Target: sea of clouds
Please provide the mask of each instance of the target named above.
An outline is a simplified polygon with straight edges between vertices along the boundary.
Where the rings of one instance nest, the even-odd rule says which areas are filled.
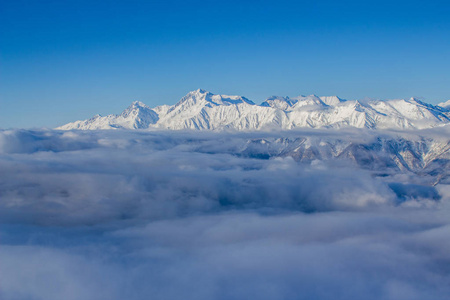
[[[90,132],[39,130],[2,130],[0,134],[0,299],[96,299],[206,299],[450,299],[450,186],[442,184],[432,187],[415,188],[419,192],[399,195],[399,189],[408,187],[412,175],[398,174],[389,180],[349,164],[337,164],[320,161],[302,164],[289,157],[256,158],[238,154],[241,146],[250,139],[277,135],[277,133],[244,133],[111,131]],[[287,135],[316,134],[311,132],[294,132]],[[361,140],[367,139],[368,133],[359,133]]]

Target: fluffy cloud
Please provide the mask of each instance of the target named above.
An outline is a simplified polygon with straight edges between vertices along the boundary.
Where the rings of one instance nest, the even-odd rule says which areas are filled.
[[[450,233],[450,190],[447,185],[427,186],[417,185],[417,175],[402,172],[385,177],[374,176],[374,172],[331,161],[299,162],[288,156],[256,157],[245,153],[244,145],[255,139],[276,137],[277,133],[217,134],[210,133],[3,131],[0,135],[0,239],[2,243],[0,250],[0,296],[5,299],[269,299],[448,299],[450,292],[449,245],[446,238]],[[374,137],[356,134],[351,138],[366,141]]]

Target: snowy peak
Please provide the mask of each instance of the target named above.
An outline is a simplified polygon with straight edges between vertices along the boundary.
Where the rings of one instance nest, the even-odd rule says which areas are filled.
[[[297,102],[295,102],[292,107],[295,109],[302,109],[307,108],[309,109],[315,107],[322,107],[326,105],[318,96],[314,95],[310,95],[308,96],[300,96],[293,99]]]
[[[125,111],[136,109],[145,108],[149,108],[148,106],[143,103],[139,101],[133,101],[130,105]]]
[[[297,100],[286,97],[272,96],[265,100],[261,105],[262,106],[267,107],[271,107],[276,109],[287,110],[294,105],[297,101]]]
[[[148,128],[151,124],[155,124],[159,119],[159,117],[157,113],[149,107],[143,103],[138,101],[134,101],[131,105],[118,116],[115,118],[119,127],[139,129],[140,128]]]
[[[63,130],[72,129],[90,130],[103,129],[138,129],[147,128],[151,125],[155,124],[159,119],[159,117],[157,113],[143,103],[135,100],[132,104],[119,115],[109,115],[104,117],[97,115],[88,120],[82,121],[78,121],[64,125],[58,128]]]
[[[120,114],[120,116],[127,117],[131,115],[136,115],[142,113],[144,113],[152,111],[150,107],[139,101],[133,101],[131,105]]]
[[[307,96],[299,96],[294,98],[284,97],[273,96],[264,101],[260,106],[270,107],[283,110],[302,109],[313,106],[317,106],[322,107],[326,105],[318,96],[314,95]]]
[[[379,129],[415,129],[428,128],[450,124],[450,101],[443,103],[439,106],[433,106],[415,98],[390,100],[345,100],[335,96],[319,97],[315,95],[299,96],[294,98],[274,96],[268,98],[260,106],[242,96],[222,95],[214,94],[201,89],[190,92],[174,105],[162,105],[152,109],[140,101],[135,101],[119,115],[110,115],[103,117],[99,115],[87,120],[70,123],[58,128],[66,130],[75,129],[89,130],[94,129],[167,129],[176,130],[185,129],[208,130],[253,130],[306,128],[334,128],[349,127]]]
[[[199,105],[197,104],[204,105],[210,104],[217,105],[228,105],[245,103],[251,105],[255,105],[253,102],[244,97],[240,96],[219,95],[213,94],[209,92],[202,89],[198,89],[190,92],[179,101],[174,107],[181,106],[186,106]]]
[[[231,124],[244,112],[249,110],[256,105],[251,101],[246,98],[241,96],[217,95],[201,89],[190,92],[177,103],[173,106],[169,108],[165,114],[161,115],[157,127],[168,129],[214,129],[235,127]]]
[[[447,110],[450,110],[450,100],[448,100],[448,101],[440,103],[437,105]]]
[[[196,103],[206,99],[207,95],[211,94],[209,92],[202,89],[197,89],[199,90],[192,91],[187,94],[182,98],[180,100],[176,105],[180,105],[187,102]]]
[[[252,101],[247,99],[247,98],[239,96],[219,95],[215,95],[209,94],[212,96],[207,97],[206,100],[216,105],[224,105],[228,106],[229,105],[245,104],[252,105],[256,105]]]
[[[323,101],[322,102],[329,106],[335,106],[341,103],[347,101],[343,99],[342,99],[337,96],[323,96],[319,98]]]

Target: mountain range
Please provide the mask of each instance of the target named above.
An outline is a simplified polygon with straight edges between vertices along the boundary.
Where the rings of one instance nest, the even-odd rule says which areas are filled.
[[[69,123],[56,128],[62,130],[137,129],[161,129],[180,130],[184,129],[203,130],[261,130],[305,128],[339,128],[348,127],[378,129],[421,129],[442,126],[450,124],[450,100],[438,105],[431,105],[415,98],[407,99],[383,100],[347,100],[334,96],[319,97],[315,95],[299,96],[294,98],[274,96],[269,98],[259,105],[242,96],[217,95],[204,90],[200,89],[189,93],[174,105],[164,105],[152,108],[139,101],[134,102],[120,114],[103,116],[97,115],[90,119]]]

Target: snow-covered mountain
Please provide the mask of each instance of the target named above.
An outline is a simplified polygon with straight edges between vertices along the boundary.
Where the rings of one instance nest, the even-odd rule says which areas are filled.
[[[135,101],[119,115],[108,115],[103,117],[99,115],[97,115],[90,119],[82,121],[78,121],[64,125],[58,128],[67,130],[70,129],[93,130],[98,129],[110,129],[119,128],[136,129],[147,128],[158,121],[159,117],[157,112],[153,110],[141,102]]]
[[[446,100],[448,101],[440,103],[437,105],[445,109],[450,111],[450,100]]]
[[[431,137],[412,136],[390,133],[363,137],[360,132],[349,132],[344,136],[334,131],[334,137],[325,133],[318,135],[309,134],[292,137],[264,137],[246,140],[244,145],[240,145],[239,151],[232,149],[231,153],[238,153],[239,155],[256,158],[291,157],[297,161],[310,163],[314,162],[335,161],[350,162],[361,168],[375,171],[381,174],[388,174],[394,172],[408,173],[412,172],[421,175],[422,185],[428,180],[436,182],[445,178],[444,182],[450,182],[450,140],[444,136],[448,129],[439,135],[428,132]],[[428,179],[422,177],[428,175]]]
[[[119,115],[110,115],[103,117],[99,115],[87,120],[69,123],[58,128],[64,130],[78,129],[83,130],[108,129],[171,129],[222,130],[226,129],[235,130],[285,129],[302,128],[334,128],[349,127],[379,129],[419,129],[428,128],[450,124],[450,102],[443,103],[439,106],[434,106],[413,98],[409,99],[360,101],[354,100],[345,100],[336,96],[320,97],[314,95],[291,98],[274,96],[269,98],[260,105],[258,105],[244,97],[239,96],[217,95],[200,89],[189,93],[173,106],[165,105],[151,108],[140,102],[134,102],[123,112]]]

